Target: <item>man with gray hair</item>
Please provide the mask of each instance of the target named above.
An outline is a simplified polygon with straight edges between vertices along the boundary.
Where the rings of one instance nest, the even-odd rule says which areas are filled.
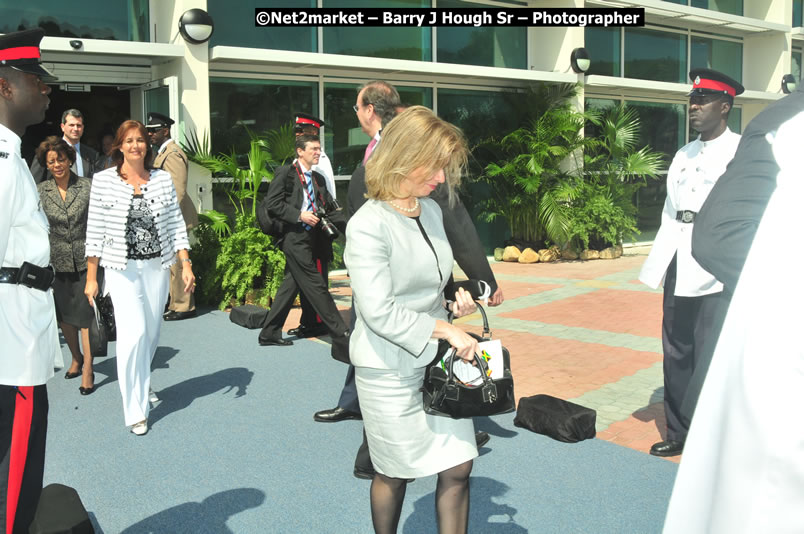
[[[84,132],[84,116],[78,109],[68,109],[62,113],[61,129],[63,133],[63,138],[76,152],[76,159],[70,169],[77,175],[91,179],[95,172],[102,169],[98,168],[99,153],[93,148],[81,143],[81,138]],[[37,158],[34,158],[31,168],[31,172],[37,184],[47,178],[47,170],[41,167]]]

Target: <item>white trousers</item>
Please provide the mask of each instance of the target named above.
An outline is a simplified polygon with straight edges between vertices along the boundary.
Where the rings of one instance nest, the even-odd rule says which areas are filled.
[[[161,268],[161,259],[157,257],[149,260],[128,260],[126,270],[105,269],[105,279],[106,289],[111,296],[114,306],[117,331],[116,351],[118,380],[123,402],[125,425],[130,426],[148,418],[149,409],[148,395],[150,386],[151,362],[157,347],[162,321],[162,315],[167,298],[169,285],[169,271]]]

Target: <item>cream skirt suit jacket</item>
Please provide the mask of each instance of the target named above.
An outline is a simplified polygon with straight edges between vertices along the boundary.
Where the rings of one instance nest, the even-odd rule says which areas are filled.
[[[437,340],[431,338],[437,319],[447,320],[442,292],[452,271],[453,255],[445,234],[440,207],[431,199],[421,199],[421,214],[419,219],[403,216],[383,201],[368,200],[349,221],[344,259],[350,275],[357,320],[350,342],[350,358],[356,369],[356,383],[373,464],[378,472],[393,478],[418,478],[434,474],[477,457],[473,422],[428,415],[423,411],[421,388],[425,368],[436,355]]]

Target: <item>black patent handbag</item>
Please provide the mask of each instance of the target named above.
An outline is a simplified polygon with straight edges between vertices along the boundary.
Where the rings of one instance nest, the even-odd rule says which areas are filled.
[[[89,332],[89,337],[91,352],[93,357],[103,356],[107,356],[108,348],[107,350],[108,341],[116,341],[116,326],[112,301],[109,295],[99,295],[94,298],[94,309],[95,320],[90,323]]]
[[[454,367],[459,359],[455,355],[455,351],[446,341],[440,340],[438,354],[433,364],[426,367],[422,389],[424,410],[427,414],[458,419],[502,414],[515,411],[514,384],[510,366],[510,352],[502,346],[503,364],[503,376],[493,379],[486,374],[487,362],[475,353],[475,361],[479,368],[481,380],[469,384],[461,382],[455,375]],[[482,335],[469,334],[481,341],[491,340],[487,317],[481,305],[476,305],[483,318],[484,327]],[[440,364],[442,359],[447,363],[443,368]]]

